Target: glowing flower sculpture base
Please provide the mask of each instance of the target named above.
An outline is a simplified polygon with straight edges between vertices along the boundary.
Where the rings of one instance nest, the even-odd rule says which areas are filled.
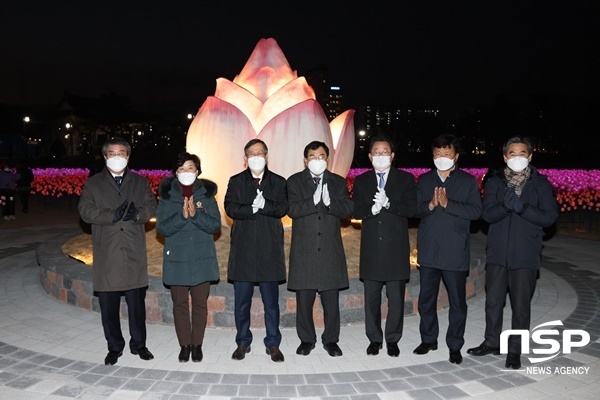
[[[287,178],[291,175],[303,169],[303,149],[310,141],[317,140],[326,143],[330,149],[329,170],[345,178],[352,164],[354,149],[354,110],[347,110],[330,123],[316,99],[314,91],[303,77],[298,77],[297,72],[292,70],[283,53],[273,38],[260,40],[241,72],[233,81],[218,77],[215,95],[207,98],[190,125],[187,136],[187,151],[198,155],[202,163],[203,177],[215,181],[219,188],[217,198],[224,225],[231,225],[231,220],[225,215],[223,203],[229,178],[244,169],[243,148],[250,139],[259,138],[269,147],[268,164],[270,170]],[[289,227],[290,220],[285,217],[284,224]]]

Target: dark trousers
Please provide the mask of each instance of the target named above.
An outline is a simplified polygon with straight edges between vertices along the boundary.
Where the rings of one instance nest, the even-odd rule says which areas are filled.
[[[2,189],[0,192],[0,197],[4,197],[0,201],[2,204],[2,216],[15,216],[15,205],[17,192],[15,190],[7,189]]]
[[[121,296],[125,296],[125,300],[127,305],[130,336],[129,349],[137,350],[146,346],[146,322],[145,299],[147,287],[143,287],[124,291],[106,292],[97,292],[100,307],[102,324],[109,351],[115,351],[119,352],[123,350],[125,346],[125,341],[121,330],[120,317],[120,312]]]
[[[503,310],[506,303],[507,292],[510,300],[512,314],[511,329],[529,329],[531,316],[531,301],[536,285],[538,271],[533,269],[508,269],[504,267],[491,264],[486,264],[486,279],[485,288],[486,292],[485,313],[486,317],[485,344],[491,347],[500,347],[500,335],[502,330],[503,316]],[[521,354],[521,335],[511,335],[508,342],[508,352],[512,353]]]
[[[316,298],[317,290],[314,289],[296,290],[296,328],[298,336],[301,342],[316,343],[316,333],[313,315],[313,308]],[[340,325],[339,290],[337,289],[318,292],[323,310],[324,322],[324,330],[321,336],[322,343],[339,343]]]
[[[466,280],[468,275],[468,271],[451,271],[443,270],[421,266],[419,271],[420,277],[420,291],[418,299],[418,309],[420,316],[420,321],[419,328],[422,342],[427,343],[437,343],[439,332],[439,326],[437,312],[437,302],[441,280],[445,284],[450,306],[449,313],[449,323],[446,335],[446,344],[450,350],[460,350],[464,344],[464,337],[467,315],[466,288]]]
[[[208,310],[207,303],[210,290],[210,282],[205,282],[195,286],[180,286],[174,285],[170,287],[173,304],[173,308],[174,324],[178,340],[180,346],[195,345],[202,345],[207,323]],[[190,297],[191,299],[191,321],[190,318]]]
[[[250,328],[251,316],[250,312],[255,283],[251,282],[234,281],[234,315],[237,332],[235,340],[238,346],[250,346],[253,338]],[[276,282],[262,282],[258,283],[264,308],[264,314],[266,333],[264,343],[266,347],[279,346],[281,342],[282,336],[279,327],[280,318],[279,297],[279,284]]]
[[[388,310],[385,328],[385,343],[398,343],[402,336],[403,332],[404,309],[405,287],[406,281],[380,281],[364,280],[365,312],[365,324],[366,334],[370,342],[382,343],[384,338],[381,322],[382,290],[385,284],[388,306]]]
[[[19,198],[20,198],[22,206],[22,210],[24,213],[28,213],[29,203],[31,188],[27,187],[29,188],[22,188],[18,189]]]

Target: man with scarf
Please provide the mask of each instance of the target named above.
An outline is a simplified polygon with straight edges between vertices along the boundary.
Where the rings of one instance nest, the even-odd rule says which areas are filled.
[[[490,175],[484,186],[482,218],[489,224],[486,249],[486,295],[485,314],[486,318],[485,339],[478,347],[468,349],[467,353],[476,356],[491,354],[500,354],[500,335],[502,330],[503,312],[507,294],[510,299],[512,314],[511,329],[529,330],[531,315],[531,301],[539,274],[544,233],[543,229],[552,226],[559,218],[559,207],[552,184],[531,164],[533,148],[529,139],[516,136],[507,140],[502,149],[506,166]],[[511,335],[508,341],[508,349],[505,368],[520,369],[521,339],[520,335]]]

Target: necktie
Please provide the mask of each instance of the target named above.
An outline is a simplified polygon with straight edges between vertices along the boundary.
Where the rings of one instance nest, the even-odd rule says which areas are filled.
[[[123,177],[121,176],[115,176],[114,178],[117,185],[119,188],[121,185],[121,184]]]
[[[384,188],[385,183],[384,178],[385,172],[377,173],[378,177],[379,175],[379,182],[378,187],[382,189]]]
[[[313,177],[313,180],[316,186],[318,186],[321,178],[319,177]]]
[[[253,178],[257,186],[261,185],[260,184],[260,178]]]

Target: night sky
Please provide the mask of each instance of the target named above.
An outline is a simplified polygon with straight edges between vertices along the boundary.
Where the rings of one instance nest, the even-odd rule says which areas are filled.
[[[293,69],[302,75],[308,70],[324,66],[329,70],[331,84],[342,86],[350,109],[365,104],[479,105],[492,101],[501,92],[530,93],[556,92],[570,96],[598,96],[600,92],[600,15],[597,1],[505,1],[501,2],[425,1],[396,2],[365,1],[360,7],[339,1],[299,2],[262,1],[238,6],[238,2],[170,1],[138,2],[126,1],[23,1],[4,2],[0,14],[0,104],[56,104],[66,91],[76,95],[99,97],[113,92],[130,97],[133,106],[148,111],[182,107],[182,112],[193,112],[214,92],[217,78],[222,77],[232,80],[241,70],[260,39],[272,37],[277,41]]]

